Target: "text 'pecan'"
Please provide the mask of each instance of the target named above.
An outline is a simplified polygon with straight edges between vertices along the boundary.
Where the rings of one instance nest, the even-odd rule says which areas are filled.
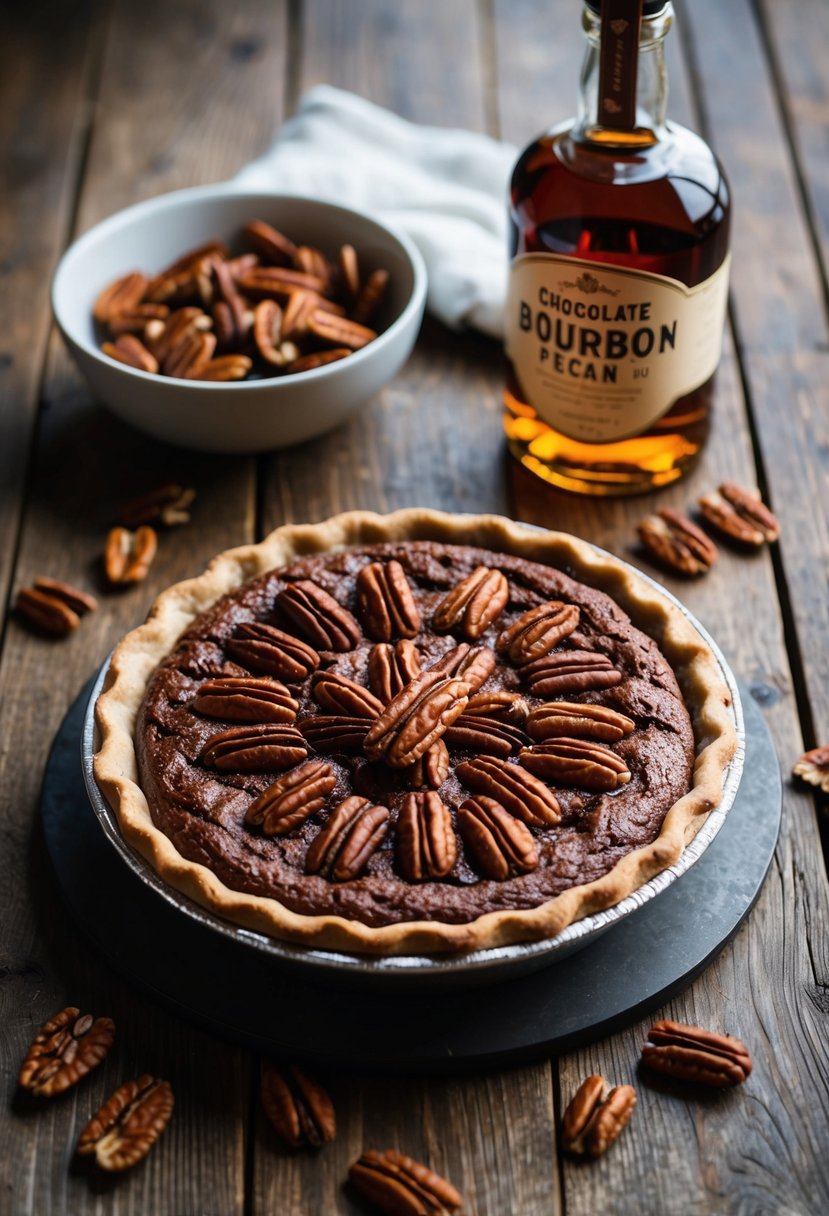
[[[590,1075],[581,1085],[568,1106],[563,1118],[561,1134],[562,1146],[567,1152],[596,1158],[605,1152],[617,1139],[629,1121],[637,1101],[635,1090],[629,1084],[611,1088],[605,1078],[599,1075]]]
[[[387,807],[371,804],[369,800],[353,794],[337,806],[325,826],[311,844],[306,857],[306,869],[308,873],[320,874],[334,881],[348,881],[356,877],[364,870],[384,839],[388,830],[389,813]]]
[[[349,1180],[356,1191],[366,1199],[384,1216],[450,1216],[459,1211],[463,1201],[462,1196],[450,1183],[425,1166],[394,1150],[389,1149],[381,1152],[368,1149],[349,1169]]]
[[[502,571],[481,565],[474,570],[446,595],[433,614],[433,627],[440,632],[448,632],[460,624],[465,637],[477,641],[501,614],[509,599],[509,584]]]
[[[318,1148],[336,1138],[336,1117],[334,1107],[329,1095],[321,1085],[295,1066],[282,1070],[267,1062],[263,1068],[261,1082],[261,1098],[263,1107],[276,1132],[290,1147],[297,1149],[307,1147]]]
[[[43,1025],[30,1046],[20,1071],[18,1080],[21,1087],[40,1097],[48,1097],[63,1092],[72,1086],[101,1062],[113,1044],[115,1031],[114,1022],[108,1017],[95,1018],[91,1015],[81,1015],[77,1007],[66,1007]]]
[[[107,1171],[118,1172],[132,1167],[144,1158],[165,1128],[172,1114],[174,1103],[172,1091],[168,1082],[146,1074],[121,1086],[90,1121],[79,1137],[76,1151],[80,1155],[93,1155],[99,1167]]]
[[[396,638],[414,638],[421,628],[421,618],[403,567],[397,560],[385,562],[373,562],[363,567],[357,576],[356,587],[358,609],[368,636],[379,642],[390,642]]]
[[[744,1043],[735,1037],[668,1020],[654,1023],[649,1032],[648,1041],[642,1048],[642,1062],[652,1070],[683,1080],[717,1088],[734,1086],[746,1080],[752,1069],[750,1055]]]
[[[397,861],[402,874],[411,882],[445,877],[452,869],[457,858],[457,844],[449,811],[435,792],[409,793],[404,799],[399,811],[397,823]]]

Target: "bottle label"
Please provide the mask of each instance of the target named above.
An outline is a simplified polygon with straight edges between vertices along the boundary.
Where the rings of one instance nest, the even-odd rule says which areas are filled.
[[[539,417],[565,436],[583,442],[610,443],[641,434],[669,410],[676,400],[705,383],[716,369],[720,356],[728,286],[729,255],[712,276],[692,289],[671,278],[644,271],[618,268],[565,255],[537,253],[520,255],[512,262],[506,306],[505,348],[527,402],[535,409]]]

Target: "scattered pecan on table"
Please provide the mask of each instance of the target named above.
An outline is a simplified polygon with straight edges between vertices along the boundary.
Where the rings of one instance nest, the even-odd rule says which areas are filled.
[[[88,1014],[81,1015],[79,1008],[70,1006],[63,1009],[44,1024],[29,1048],[19,1073],[19,1086],[39,1097],[49,1097],[67,1090],[94,1068],[103,1060],[113,1043],[115,1029],[114,1022],[108,1017],[96,1018]]]
[[[629,1122],[637,1101],[635,1090],[629,1085],[611,1087],[602,1075],[591,1075],[585,1079],[570,1102],[563,1117],[561,1133],[562,1148],[569,1153],[596,1158],[605,1152],[616,1140]]]
[[[385,1216],[450,1216],[459,1211],[464,1199],[452,1184],[424,1165],[392,1149],[382,1151],[368,1150],[349,1168],[349,1181],[355,1190]]]
[[[143,1159],[164,1130],[172,1114],[174,1103],[172,1090],[168,1082],[145,1074],[119,1087],[93,1117],[81,1133],[76,1148],[77,1155],[93,1156],[98,1166],[109,1172],[119,1172],[132,1167]]]
[[[94,597],[65,582],[45,577],[38,577],[31,587],[22,588],[18,591],[15,602],[15,613],[20,620],[35,630],[59,637],[67,636],[78,626],[81,615],[96,610],[98,605]]]
[[[642,1047],[642,1063],[650,1069],[678,1079],[717,1088],[735,1086],[745,1081],[752,1071],[752,1064],[748,1049],[742,1041],[734,1037],[670,1020],[660,1020],[649,1029],[648,1042]]]
[[[662,508],[658,512],[645,517],[638,526],[638,534],[643,545],[650,555],[658,563],[673,573],[688,577],[698,576],[707,573],[714,564],[718,555],[716,546],[707,535],[688,518],[672,508]]]
[[[829,746],[822,746],[805,752],[793,767],[793,774],[808,783],[817,787],[829,794]]]
[[[277,1134],[292,1148],[318,1148],[336,1138],[336,1114],[331,1098],[321,1085],[296,1066],[281,1069],[267,1062],[263,1068],[261,1083],[261,1098],[263,1107]]]
[[[778,539],[780,534],[780,522],[763,502],[759,492],[745,489],[733,483],[722,483],[718,489],[702,496],[699,501],[699,509],[705,521],[725,537],[742,545],[758,547]]]

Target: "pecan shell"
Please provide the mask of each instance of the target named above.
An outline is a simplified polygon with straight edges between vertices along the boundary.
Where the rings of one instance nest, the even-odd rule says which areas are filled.
[[[561,1135],[562,1146],[567,1152],[596,1158],[605,1152],[619,1136],[629,1121],[637,1102],[636,1093],[632,1086],[626,1085],[611,1088],[603,1076],[591,1075],[583,1082],[568,1106],[563,1118]]]
[[[435,629],[441,632],[447,632],[460,625],[465,636],[472,640],[477,640],[501,614],[509,599],[509,583],[501,571],[480,565],[447,594],[433,614],[432,622]]]
[[[114,1042],[114,1022],[108,1017],[94,1018],[90,1015],[81,1015],[77,1007],[66,1007],[43,1025],[30,1046],[20,1070],[18,1081],[21,1087],[40,1097],[48,1097],[63,1092],[77,1082],[101,1062]]]
[[[365,868],[383,841],[388,831],[389,812],[386,807],[372,804],[369,800],[353,794],[337,806],[325,826],[311,844],[306,857],[306,869],[308,873],[321,874],[333,881],[349,881],[357,877]]]
[[[578,627],[581,612],[576,605],[555,601],[548,601],[524,613],[510,626],[499,635],[496,644],[496,649],[507,654],[512,661],[519,665],[525,665],[547,654]]]
[[[411,882],[443,878],[452,870],[457,858],[457,844],[449,811],[435,792],[409,793],[404,799],[399,810],[397,824],[396,854],[399,868],[406,879]]]
[[[307,1147],[318,1148],[336,1138],[336,1116],[333,1104],[328,1094],[321,1085],[295,1066],[282,1070],[267,1062],[263,1068],[261,1082],[261,1097],[263,1108],[278,1135],[293,1149]]]
[[[531,694],[541,697],[555,696],[608,689],[619,684],[623,678],[622,673],[614,667],[612,661],[606,656],[597,652],[578,650],[565,650],[544,657],[523,668],[521,673]]]
[[[209,738],[202,749],[199,759],[207,766],[221,771],[256,772],[287,769],[304,760],[309,747],[302,735],[294,726],[277,723],[250,724],[221,731]]]
[[[379,642],[389,642],[396,638],[414,638],[421,628],[421,618],[403,567],[397,560],[385,562],[373,562],[363,567],[357,576],[356,587],[358,608],[368,636]]]
[[[632,777],[624,761],[608,748],[592,739],[567,738],[563,737],[536,744],[521,752],[519,758],[522,765],[538,777],[557,785],[606,792],[614,790],[629,782]]]
[[[371,725],[371,719],[364,717],[341,715],[313,715],[300,721],[298,726],[306,740],[315,751],[325,754],[354,754],[362,751],[365,738]]]
[[[672,508],[662,508],[655,514],[647,516],[638,526],[638,534],[643,545],[657,562],[674,573],[689,577],[702,575],[712,567],[717,558],[717,549],[709,537],[688,518]]]
[[[650,1068],[668,1076],[717,1088],[732,1087],[745,1081],[752,1071],[750,1053],[744,1043],[737,1038],[669,1020],[663,1020],[655,1023],[650,1029],[647,1042],[642,1049],[642,1062]]]
[[[825,792],[829,793],[829,746],[822,746],[805,752],[793,767],[793,774],[809,784],[819,787]]]
[[[373,719],[383,712],[384,704],[371,691],[347,677],[332,671],[317,673],[312,686],[314,696],[322,707],[335,714]]]
[[[420,674],[390,702],[381,716],[372,724],[364,742],[364,753],[371,759],[383,759],[394,768],[405,768],[419,759],[463,711],[467,701],[468,685],[461,680],[453,679],[434,669]]]
[[[531,872],[538,866],[539,858],[534,839],[525,824],[513,816],[498,802],[486,795],[467,799],[458,810],[458,828],[466,848],[481,871],[487,877],[501,882],[512,875]]]
[[[349,1181],[356,1191],[385,1216],[451,1216],[459,1210],[463,1202],[462,1196],[450,1183],[427,1167],[394,1150],[381,1151],[367,1150],[349,1169]]]
[[[286,686],[276,679],[247,677],[221,677],[204,682],[200,687],[190,706],[199,713],[209,717],[241,722],[258,723],[275,722],[292,723],[295,719],[299,704],[290,694]]]
[[[249,826],[261,826],[264,836],[286,835],[323,807],[336,785],[336,776],[326,761],[310,760],[287,772],[266,789],[250,806],[245,815],[245,823]]]
[[[460,715],[445,733],[445,741],[449,746],[481,754],[500,756],[504,758],[516,754],[528,744],[527,737],[521,729],[508,723],[494,719],[465,713]]]
[[[238,626],[234,637],[227,640],[226,650],[245,667],[276,676],[289,684],[302,682],[319,666],[320,657],[317,651],[299,639],[273,626],[256,622],[244,622]]]
[[[438,789],[448,779],[450,768],[450,758],[446,744],[442,738],[431,745],[427,750],[411,767],[408,774],[408,785],[414,789],[425,788]]]
[[[478,690],[495,669],[497,659],[493,651],[487,646],[470,647],[467,643],[461,643],[442,656],[429,670],[439,672],[464,681],[470,693]]]
[[[172,1114],[174,1103],[172,1091],[168,1082],[146,1074],[121,1086],[90,1121],[79,1137],[76,1151],[80,1155],[93,1155],[100,1168],[115,1172],[130,1168],[144,1158],[165,1128]]]
[[[559,803],[550,789],[541,781],[520,765],[497,757],[481,756],[475,759],[463,762],[457,766],[456,775],[474,793],[486,795],[499,803],[514,816],[530,826],[542,827],[558,824],[561,818]]]
[[[386,643],[378,643],[370,651],[368,663],[368,685],[385,706],[396,697],[406,685],[422,672],[418,651],[412,642],[404,639],[393,645]]]
[[[308,641],[319,649],[344,652],[352,649],[362,637],[359,625],[350,612],[342,606],[320,586],[310,580],[301,580],[291,584],[276,597],[275,606],[306,637]]]
[[[531,711],[527,719],[526,729],[531,738],[536,741],[565,737],[596,740],[607,743],[617,742],[635,729],[635,724],[632,719],[606,706],[562,701],[547,703]]]

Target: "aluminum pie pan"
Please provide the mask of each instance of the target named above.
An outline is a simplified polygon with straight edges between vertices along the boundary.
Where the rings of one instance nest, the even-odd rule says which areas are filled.
[[[552,938],[462,953],[379,957],[298,946],[228,922],[165,883],[140,853],[132,849],[122,835],[115,814],[97,784],[93,771],[93,757],[100,743],[94,712],[110,662],[106,660],[95,679],[85,714],[81,740],[82,769],[88,796],[104,836],[130,871],[171,908],[226,939],[253,951],[260,962],[268,961],[298,970],[305,978],[347,986],[412,987],[464,988],[500,982],[544,968],[583,948],[656,897],[692,867],[716,837],[736,796],[745,759],[745,728],[737,680],[718,646],[691,611],[654,579],[631,566],[635,574],[646,581],[682,613],[712,651],[731,698],[730,713],[737,737],[737,749],[725,772],[722,798],[676,861],[617,904],[572,923]],[[599,555],[606,552],[593,545]]]

